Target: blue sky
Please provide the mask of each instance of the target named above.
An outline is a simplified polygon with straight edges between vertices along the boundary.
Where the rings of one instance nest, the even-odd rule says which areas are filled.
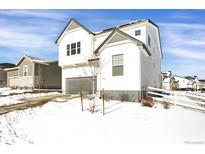
[[[162,71],[172,70],[174,74],[181,75],[196,75],[201,78],[205,78],[205,22],[204,18],[205,14],[205,10],[0,10],[0,62],[9,62],[14,63],[24,54],[32,55],[46,59],[53,60],[58,58],[58,49],[54,42],[71,17],[76,19],[92,31],[100,31],[103,29],[111,27],[131,21],[141,19],[150,19],[159,25],[160,29],[163,53]]]

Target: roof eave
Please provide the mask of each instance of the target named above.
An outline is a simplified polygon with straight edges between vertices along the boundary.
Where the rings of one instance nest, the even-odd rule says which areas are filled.
[[[6,71],[16,70],[20,68],[18,67],[12,67],[14,68],[9,68],[3,69]]]
[[[59,40],[69,25],[72,21],[76,22],[79,26],[86,30],[89,34],[95,35],[95,34],[83,25],[73,18],[71,18],[68,23],[67,23],[65,27],[58,37],[55,42],[55,44],[57,44]]]

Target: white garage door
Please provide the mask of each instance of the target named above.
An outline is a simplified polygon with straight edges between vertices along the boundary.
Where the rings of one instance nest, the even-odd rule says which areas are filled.
[[[73,94],[78,94],[81,90],[84,91],[85,91],[91,94],[92,93],[93,85],[92,77],[83,77],[81,78],[70,78],[66,79],[66,93]],[[95,92],[97,88],[97,83],[96,78],[94,84]]]

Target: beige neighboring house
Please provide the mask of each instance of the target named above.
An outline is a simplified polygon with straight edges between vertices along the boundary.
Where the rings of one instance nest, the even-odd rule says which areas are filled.
[[[0,68],[0,87],[1,87],[5,86],[6,82],[6,77],[7,79],[6,74],[6,73],[3,68]]]
[[[7,86],[12,87],[17,87],[36,88],[61,88],[61,69],[58,65],[58,61],[47,61],[43,59],[38,58],[26,55],[23,55],[16,64],[16,67],[5,69],[7,72]]]

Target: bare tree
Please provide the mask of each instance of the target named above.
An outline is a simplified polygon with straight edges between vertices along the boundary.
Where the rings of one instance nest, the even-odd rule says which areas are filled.
[[[94,58],[96,59],[92,59],[88,61],[88,62],[92,76],[92,80],[91,78],[92,84],[92,94],[89,99],[91,100],[90,109],[90,110],[92,113],[96,112],[96,103],[95,96],[96,98],[95,91],[95,82],[97,78],[97,76],[99,72],[99,58]]]
[[[100,55],[97,55],[91,59],[88,59],[88,65],[90,69],[89,68],[89,73],[88,70],[84,69],[83,70],[84,74],[88,76],[89,76],[90,73],[92,77],[93,78],[89,80],[92,82],[92,96],[91,94],[88,98],[90,101],[90,105],[89,103],[90,109],[90,111],[93,113],[97,111],[96,108],[96,101],[95,97],[96,99],[95,83],[97,79],[97,77],[100,72],[102,67],[108,63],[110,61],[103,62],[103,63],[102,65],[101,60],[99,56]],[[84,57],[85,60],[88,58]],[[101,86],[100,84],[100,88],[101,90]],[[99,80],[101,80],[100,78]]]

